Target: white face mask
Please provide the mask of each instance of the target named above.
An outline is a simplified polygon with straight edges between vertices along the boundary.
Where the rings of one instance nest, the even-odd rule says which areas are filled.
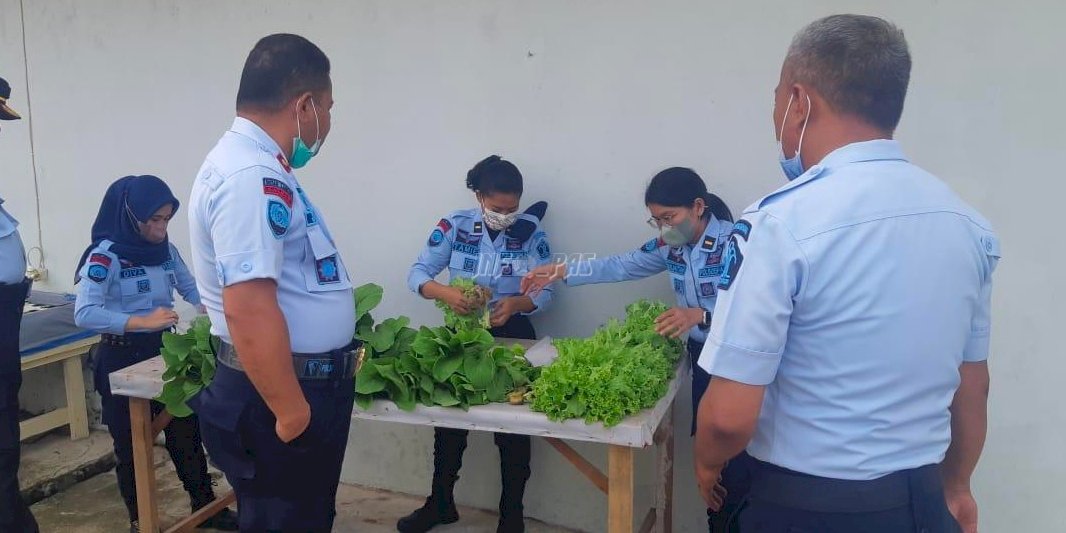
[[[518,219],[519,213],[502,214],[490,210],[482,206],[483,212],[483,217],[486,224],[492,231],[504,231],[515,223]]]

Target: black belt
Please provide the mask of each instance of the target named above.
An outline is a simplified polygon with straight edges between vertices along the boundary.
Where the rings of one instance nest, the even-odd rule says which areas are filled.
[[[939,465],[928,465],[914,469],[900,471],[872,480],[846,480],[818,477],[791,471],[771,464],[756,460],[750,493],[751,497],[789,508],[828,513],[859,513],[883,511],[909,505],[914,494],[929,492],[941,484]]]
[[[296,377],[301,380],[331,380],[350,379],[355,375],[357,355],[362,342],[354,341],[347,346],[327,352],[314,354],[293,353],[292,358]],[[216,360],[223,365],[235,370],[244,372],[234,347],[225,341],[220,341],[219,345],[216,350]]]
[[[163,331],[169,331],[173,328],[169,330],[165,330],[154,332],[137,332],[120,335],[106,333],[102,334],[100,344],[115,347],[133,347],[145,342],[158,343]]]

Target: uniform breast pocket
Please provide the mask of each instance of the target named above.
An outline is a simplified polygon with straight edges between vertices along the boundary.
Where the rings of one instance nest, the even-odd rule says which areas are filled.
[[[498,275],[496,293],[504,296],[517,295],[521,293],[520,285],[522,277],[529,272],[529,265],[528,260],[524,257],[516,257],[514,258],[506,258],[501,261],[500,269]]]
[[[335,247],[323,233],[319,226],[314,226],[308,229],[308,239],[307,256],[303,267],[307,289],[311,292],[324,292],[349,289],[352,287],[343,263]]]
[[[479,261],[478,257],[470,255],[453,250],[449,263],[449,268],[453,270],[465,272],[476,276],[479,272]]]
[[[150,310],[152,301],[151,296],[152,287],[148,276],[142,276],[123,279],[119,281],[123,310],[127,312]]]

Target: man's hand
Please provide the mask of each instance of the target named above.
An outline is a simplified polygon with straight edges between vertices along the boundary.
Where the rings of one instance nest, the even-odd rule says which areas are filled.
[[[675,307],[668,310],[656,318],[656,333],[666,337],[679,338],[692,328],[702,323],[704,316],[704,310],[701,308],[685,308]]]
[[[223,309],[238,358],[248,378],[276,418],[275,431],[282,442],[290,442],[305,431],[310,422],[310,407],[296,377],[292,360],[292,353],[287,324],[277,301],[277,285],[272,279],[257,279],[236,284],[223,289]]]
[[[567,263],[554,263],[539,266],[531,270],[522,278],[521,282],[520,289],[523,294],[531,296],[535,295],[552,283],[556,281],[565,279],[567,272]]]
[[[283,443],[288,443],[294,440],[304,433],[310,425],[311,415],[310,408],[305,399],[299,409],[295,409],[285,414],[287,419],[277,418],[275,430],[278,437]]]
[[[948,508],[952,515],[960,525],[963,533],[977,533],[978,529],[978,507],[972,492],[968,487],[958,488],[951,488],[949,487],[945,489],[945,496]]]
[[[723,464],[717,467],[704,467],[697,458],[696,467],[696,474],[699,490],[708,508],[716,512],[722,509],[727,492],[725,488],[721,484],[721,472],[724,466]]]

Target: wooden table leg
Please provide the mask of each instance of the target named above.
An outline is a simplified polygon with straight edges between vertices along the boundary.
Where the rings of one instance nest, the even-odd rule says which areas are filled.
[[[609,484],[608,497],[608,533],[633,533],[634,488],[633,465],[633,449],[625,446],[611,445],[609,449],[608,466],[608,480]]]
[[[63,360],[63,367],[66,395],[67,413],[71,440],[83,439],[89,436],[86,400],[84,382],[82,371],[81,354]]]
[[[667,411],[658,433],[659,440],[656,448],[657,462],[657,472],[659,476],[659,480],[656,498],[656,511],[657,519],[654,530],[658,533],[672,533],[672,498],[673,494],[674,442],[673,409]]]
[[[156,482],[153,455],[154,436],[152,432],[152,417],[150,400],[139,398],[130,398],[130,412],[138,514],[141,532],[154,533],[160,531],[160,524],[158,512]]]

